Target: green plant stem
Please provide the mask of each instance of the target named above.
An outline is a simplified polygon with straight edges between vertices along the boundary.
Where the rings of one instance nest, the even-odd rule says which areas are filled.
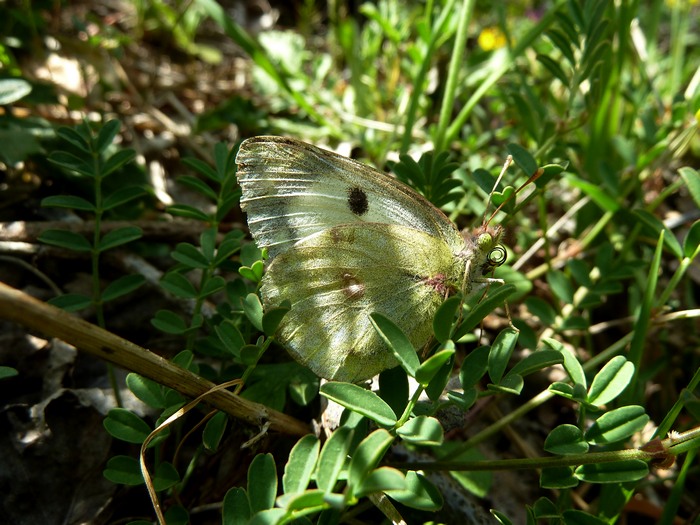
[[[463,66],[469,23],[475,6],[475,0],[464,0],[460,12],[459,19],[446,85],[444,98],[442,103],[438,125],[436,129],[434,140],[434,149],[436,154],[445,150],[446,134],[451,117],[461,70]]]
[[[416,121],[416,117],[428,73],[430,69],[432,56],[438,41],[442,38],[445,27],[451,16],[455,0],[449,0],[443,9],[440,17],[436,23],[422,61],[421,66],[413,82],[413,89],[406,115],[405,125],[400,150],[400,154],[406,154],[411,143],[413,135],[413,128]],[[432,2],[428,2],[425,9],[426,19],[429,19],[432,9]]]
[[[629,385],[621,397],[621,401],[625,404],[631,403],[635,401],[638,393],[634,390],[634,386],[638,384],[637,377],[638,377],[644,348],[646,344],[646,337],[651,321],[652,309],[654,305],[654,296],[656,292],[658,280],[658,275],[663,251],[664,235],[664,229],[660,233],[651,267],[650,268],[647,282],[645,286],[643,299],[639,313],[634,325],[633,336],[628,353],[628,358],[635,367],[634,374],[630,381]]]
[[[546,468],[576,466],[587,464],[596,464],[630,460],[640,460],[648,463],[658,455],[650,452],[634,449],[627,450],[591,453],[564,456],[508,459],[500,460],[489,460],[465,462],[454,461],[412,462],[391,465],[399,468],[406,469],[432,471],[446,470],[451,471],[486,471]]]
[[[485,471],[527,469],[537,469],[557,467],[566,467],[624,461],[637,460],[648,463],[654,460],[663,460],[671,456],[677,456],[683,453],[697,451],[700,446],[700,427],[693,429],[678,436],[661,440],[653,450],[631,449],[614,451],[592,452],[562,456],[508,459],[502,460],[486,460],[465,462],[457,461],[433,461],[398,463],[391,466],[404,469],[432,471],[442,470],[457,471]],[[459,454],[453,450],[451,455],[455,456]]]
[[[684,257],[668,283],[664,288],[659,298],[655,302],[656,308],[665,306],[669,300],[671,295],[676,289],[681,280],[684,276],[686,272],[690,267],[695,257]]]
[[[669,496],[664,505],[662,515],[659,521],[659,525],[671,525],[676,523],[676,519],[686,486],[686,480],[688,472],[693,464],[697,455],[698,450],[689,451],[674,483]]]
[[[103,208],[102,181],[102,166],[101,153],[98,149],[95,139],[91,138],[90,142],[92,150],[92,155],[94,179],[95,213],[94,221],[93,240],[91,252],[92,288],[92,301],[95,311],[97,325],[101,328],[106,329],[106,321],[104,315],[104,311],[100,278],[100,262],[101,224],[104,212]],[[115,398],[115,402],[118,407],[122,407],[123,403],[113,364],[107,363],[107,371],[110,385]]]
[[[496,62],[494,68],[491,73],[479,86],[465,104],[461,111],[448,128],[445,138],[445,142],[449,143],[458,135],[461,129],[474,108],[481,99],[505,73],[509,70],[513,63],[515,58],[523,54],[554,20],[556,13],[562,5],[565,5],[566,1],[560,0],[549,10],[531,30],[527,32],[509,54],[503,53],[500,61]]]
[[[399,428],[405,424],[408,420],[411,414],[421,395],[425,389],[423,386],[419,385],[419,386],[411,397],[403,413],[395,425],[395,428]]]

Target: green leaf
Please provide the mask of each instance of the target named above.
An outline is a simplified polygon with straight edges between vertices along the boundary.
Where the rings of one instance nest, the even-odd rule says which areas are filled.
[[[461,305],[462,298],[461,295],[454,295],[443,302],[438,309],[433,319],[433,331],[437,340],[440,344],[444,344],[450,337],[456,314]]]
[[[246,366],[252,367],[256,365],[263,353],[263,348],[257,345],[247,344],[242,347],[240,353],[240,358],[242,363]],[[252,387],[249,386],[246,390],[248,396],[249,394],[250,396]]]
[[[378,393],[381,398],[390,405],[395,414],[402,414],[407,406],[410,397],[409,392],[409,382],[408,377],[404,370],[400,367],[395,367],[390,369],[382,371],[379,375],[378,382],[379,389]]]
[[[212,189],[207,183],[198,178],[193,176],[185,175],[177,179],[178,183],[185,185],[211,200],[211,201],[216,202],[218,198],[217,192]]]
[[[563,511],[561,515],[563,520],[562,523],[569,525],[608,525],[610,522],[583,511],[572,509],[568,509]]]
[[[216,275],[206,280],[202,288],[200,293],[200,297],[205,298],[218,292],[224,289],[226,282],[223,277]]]
[[[444,437],[443,429],[439,421],[434,418],[426,416],[418,416],[411,419],[405,424],[397,429],[397,434],[406,441],[416,444],[426,446],[436,446],[442,444]]]
[[[283,485],[283,490],[285,494],[297,493],[305,490],[308,486],[319,456],[320,442],[316,436],[310,434],[303,437],[295,444],[290,453],[284,469],[284,473],[282,481]]]
[[[569,280],[563,272],[559,271],[551,271],[547,273],[547,281],[552,291],[560,301],[566,304],[570,304],[574,303],[574,288]]]
[[[200,235],[200,250],[205,259],[209,262],[213,261],[215,256],[216,248],[216,240],[217,232],[215,228],[211,227],[204,230]]]
[[[433,375],[425,387],[425,392],[429,399],[435,402],[438,402],[451,378],[454,365],[455,346],[452,341],[448,341],[438,353],[448,355],[447,359],[443,361],[440,367],[436,369],[434,374],[428,370],[433,364],[427,365],[425,369],[421,366],[417,372],[418,377],[424,373],[421,370],[425,370],[427,375]],[[436,365],[443,359],[439,357]],[[425,361],[431,361],[431,358]]]
[[[116,438],[129,443],[141,444],[151,432],[151,428],[136,414],[128,410],[121,408],[112,408],[103,422],[103,425],[109,434]]]
[[[142,230],[137,227],[123,227],[111,231],[104,235],[100,241],[97,249],[102,252],[138,239],[142,236]]]
[[[101,176],[105,177],[111,174],[135,158],[135,151],[131,149],[124,149],[116,152],[105,161],[102,167]]]
[[[48,303],[69,312],[74,312],[88,307],[93,304],[92,298],[81,294],[73,293],[65,294],[56,297],[49,300]]]
[[[247,496],[245,489],[238,487],[233,487],[227,491],[223,501],[222,512],[222,525],[247,525],[251,515],[250,503]]]
[[[536,161],[528,151],[519,145],[514,143],[510,143],[506,147],[510,155],[512,155],[514,161],[523,172],[528,176],[534,175],[538,168],[538,165]]]
[[[628,385],[634,374],[634,365],[622,356],[614,356],[594,378],[588,393],[587,400],[591,405],[602,406],[611,401],[620,395]]]
[[[575,476],[582,481],[593,483],[622,483],[640,480],[647,476],[649,472],[648,464],[640,460],[623,460],[623,461],[582,465],[575,469]]]
[[[496,384],[488,384],[487,388],[492,391],[502,393],[515,395],[519,395],[524,385],[523,377],[518,374],[510,373],[504,377]]]
[[[134,274],[120,277],[105,287],[101,295],[102,301],[107,302],[128,294],[140,287],[145,283],[145,279],[142,275]]]
[[[211,180],[218,183],[220,182],[218,175],[214,169],[210,165],[203,161],[199,159],[191,157],[183,158],[183,163],[192,168],[201,174],[205,176]],[[186,176],[184,177],[191,178],[190,176]]]
[[[179,298],[192,299],[197,297],[198,293],[195,287],[188,278],[176,271],[170,271],[163,275],[160,281],[162,288]]]
[[[40,241],[50,245],[56,246],[67,249],[82,252],[91,251],[92,247],[88,240],[84,237],[74,232],[69,231],[49,229],[41,233],[38,238]]]
[[[164,387],[158,383],[135,373],[129,373],[126,378],[126,383],[130,391],[139,399],[151,407],[159,409],[164,409],[167,405],[166,398],[164,392]]]
[[[196,368],[196,364],[193,368],[194,355],[192,351],[188,350],[183,350],[178,353],[172,358],[172,363],[184,369],[192,371]]]
[[[143,188],[136,186],[131,186],[119,189],[105,197],[102,203],[102,207],[103,211],[107,211],[143,196],[147,193]]]
[[[508,373],[508,375],[515,374],[525,376],[551,366],[564,363],[564,358],[560,352],[553,350],[539,350],[528,355],[522,360],[514,365],[512,369]]]
[[[174,204],[166,208],[167,212],[173,215],[181,217],[195,220],[203,222],[208,222],[210,219],[209,215],[198,209],[192,206],[183,204]]]
[[[282,523],[287,513],[286,509],[276,508],[270,508],[254,514],[250,521],[249,520],[248,525],[275,525]]]
[[[18,371],[14,368],[7,366],[0,366],[0,380],[8,378],[17,376],[18,375]]]
[[[601,444],[612,443],[624,440],[643,429],[649,420],[649,416],[645,413],[645,409],[641,406],[632,405],[618,408],[610,411],[600,416],[586,432],[585,436],[588,441],[594,444]]]
[[[169,525],[190,525],[190,518],[188,510],[181,505],[172,505],[165,511],[164,516],[164,523],[167,523]],[[134,525],[133,523],[129,523],[129,525]]]
[[[152,474],[152,480],[155,491],[162,491],[170,488],[177,484],[180,480],[179,474],[173,465],[168,462],[162,462],[156,466],[155,470]]]
[[[104,477],[110,481],[117,484],[123,484],[129,486],[135,486],[143,484],[144,480],[140,468],[138,460],[134,457],[122,456],[115,456],[109,459],[103,472]]]
[[[239,230],[233,230],[225,235],[218,247],[214,263],[217,267],[226,260],[230,258],[241,249],[241,241],[244,233]]]
[[[269,337],[273,337],[276,332],[285,315],[289,312],[290,308],[289,306],[281,306],[279,307],[274,307],[267,310],[262,317],[262,325],[263,333]]]
[[[50,162],[69,171],[74,171],[91,179],[95,177],[94,166],[86,159],[81,158],[69,153],[61,151],[58,151],[51,154],[49,158]]]
[[[432,356],[424,361],[418,368],[415,373],[415,379],[424,387],[428,385],[433,379],[452,358],[455,353],[455,348],[441,350]]]
[[[241,276],[254,282],[258,284],[261,280],[264,272],[264,265],[262,261],[256,261],[251,267],[245,266],[241,266],[238,271]]]
[[[432,511],[439,510],[443,504],[442,493],[424,476],[414,471],[408,471],[405,477],[407,489],[400,491],[391,490],[385,492],[388,496],[408,507],[421,510]]]
[[[236,325],[229,321],[225,321],[215,327],[215,331],[219,339],[224,345],[225,349],[233,356],[239,356],[241,348],[245,345],[245,341],[240,331]]]
[[[44,198],[41,202],[41,206],[48,207],[56,207],[67,208],[77,210],[95,212],[95,205],[81,197],[70,195],[57,195]]]
[[[351,383],[329,382],[321,386],[320,393],[325,397],[341,405],[374,421],[381,426],[390,427],[396,423],[397,419],[396,415],[388,404],[373,392]]]
[[[542,298],[534,296],[530,296],[525,301],[525,305],[530,312],[541,320],[544,325],[552,326],[556,323],[557,314],[553,307]]]
[[[540,487],[546,489],[567,489],[576,487],[580,482],[575,475],[573,467],[551,467],[549,468],[544,468],[540,475]]]
[[[276,501],[278,506],[290,511],[311,510],[320,510],[324,507],[326,502],[325,499],[326,493],[319,489],[311,489],[303,492],[286,493],[276,499]]]
[[[256,294],[250,293],[242,301],[242,307],[246,316],[253,326],[259,331],[263,332],[263,308],[259,298]]]
[[[537,54],[536,59],[556,78],[565,86],[569,86],[569,80],[566,74],[561,67],[557,61],[546,55],[541,54]]]
[[[202,443],[207,450],[216,451],[218,448],[227,426],[228,420],[228,416],[225,412],[219,411],[211,418],[207,422],[202,434]]]
[[[278,483],[274,459],[271,453],[259,454],[255,456],[248,469],[248,495],[252,512],[254,513],[269,509],[274,506]]]
[[[491,347],[488,358],[488,371],[490,379],[494,384],[498,384],[502,378],[518,339],[519,332],[511,328],[506,328],[498,334]]]
[[[156,312],[155,317],[151,320],[151,324],[158,329],[166,333],[174,335],[182,335],[189,329],[182,317],[169,310],[160,310]]]
[[[685,183],[693,200],[698,208],[700,206],[700,173],[695,169],[688,167],[683,167],[678,170],[681,177]]]
[[[554,428],[549,434],[545,440],[544,445],[544,450],[553,454],[567,455],[568,454],[582,454],[588,451],[589,445],[584,439],[582,431],[576,426],[568,424],[563,424]]]
[[[452,336],[453,340],[458,341],[477,326],[488,314],[505,301],[508,297],[516,292],[516,287],[510,284],[507,284],[490,290],[486,298],[477,304],[465,318],[461,324],[457,327]]]
[[[590,197],[597,205],[605,211],[614,212],[619,209],[619,203],[611,197],[606,192],[604,188],[571,175],[567,175],[567,180],[575,187],[577,187]]]
[[[362,483],[380,461],[392,443],[394,438],[389,432],[383,429],[377,429],[360,442],[352,455],[348,471],[348,486],[354,495],[355,489],[359,489]]]
[[[189,243],[179,243],[171,254],[172,258],[190,268],[203,269],[209,268],[209,261],[198,248]]]
[[[389,490],[397,490],[401,491],[406,489],[405,477],[401,471],[390,467],[381,467],[372,471],[360,484],[354,492],[355,496],[360,497],[368,494],[385,492]]]
[[[580,363],[572,351],[559,342],[553,339],[545,338],[542,341],[543,344],[561,353],[563,360],[563,365],[569,376],[574,383],[586,387],[587,385],[585,374]]]
[[[685,257],[686,257],[692,260],[697,257],[700,251],[700,220],[698,220],[689,229],[684,240],[683,250]]]
[[[486,346],[481,346],[470,352],[464,360],[460,369],[460,380],[462,387],[465,391],[475,386],[487,372],[489,354],[490,348]]]
[[[347,455],[351,445],[354,434],[353,428],[342,426],[333,432],[324,445],[319,456],[318,465],[316,472],[316,483],[319,488],[327,493],[331,493],[334,488],[342,469],[345,464]]]
[[[420,363],[413,346],[408,338],[401,329],[390,320],[381,314],[375,312],[370,315],[370,321],[381,338],[393,352],[401,365],[408,374],[413,377]]]
[[[654,233],[654,237],[657,239],[661,231],[664,231],[664,243],[674,256],[679,259],[682,259],[683,255],[683,251],[676,237],[670,229],[664,225],[661,221],[646,210],[635,210],[634,215]]]
[[[99,152],[105,151],[112,143],[114,138],[118,132],[121,125],[119,121],[114,119],[105,123],[98,132],[95,142],[95,149]]]
[[[78,149],[89,154],[91,153],[91,146],[83,135],[73,128],[64,126],[57,129],[56,131],[56,135],[65,141],[70,143]]]

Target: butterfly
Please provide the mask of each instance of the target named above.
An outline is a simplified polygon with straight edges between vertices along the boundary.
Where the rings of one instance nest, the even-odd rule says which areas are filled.
[[[357,383],[399,363],[370,322],[370,313],[379,312],[402,329],[416,349],[424,346],[432,337],[432,318],[446,297],[461,291],[466,297],[482,291],[493,280],[484,276],[502,261],[502,228],[485,225],[463,235],[448,217],[420,194],[388,175],[350,159],[291,138],[263,135],[243,141],[236,157],[238,181],[242,190],[241,209],[246,212],[249,229],[258,247],[267,249],[269,257],[260,291],[265,309],[287,300],[292,303],[275,336],[296,360],[323,378]]]

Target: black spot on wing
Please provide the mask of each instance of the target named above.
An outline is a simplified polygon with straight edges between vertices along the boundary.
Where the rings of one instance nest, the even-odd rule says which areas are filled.
[[[363,215],[367,212],[369,207],[366,193],[362,189],[358,187],[353,187],[348,190],[348,205],[352,213],[359,216]]]

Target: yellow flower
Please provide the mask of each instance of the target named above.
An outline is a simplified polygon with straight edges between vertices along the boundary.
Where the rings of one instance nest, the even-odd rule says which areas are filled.
[[[505,37],[502,31],[496,26],[491,26],[483,29],[478,38],[478,43],[481,48],[486,51],[489,51],[503,47],[506,43]]]

